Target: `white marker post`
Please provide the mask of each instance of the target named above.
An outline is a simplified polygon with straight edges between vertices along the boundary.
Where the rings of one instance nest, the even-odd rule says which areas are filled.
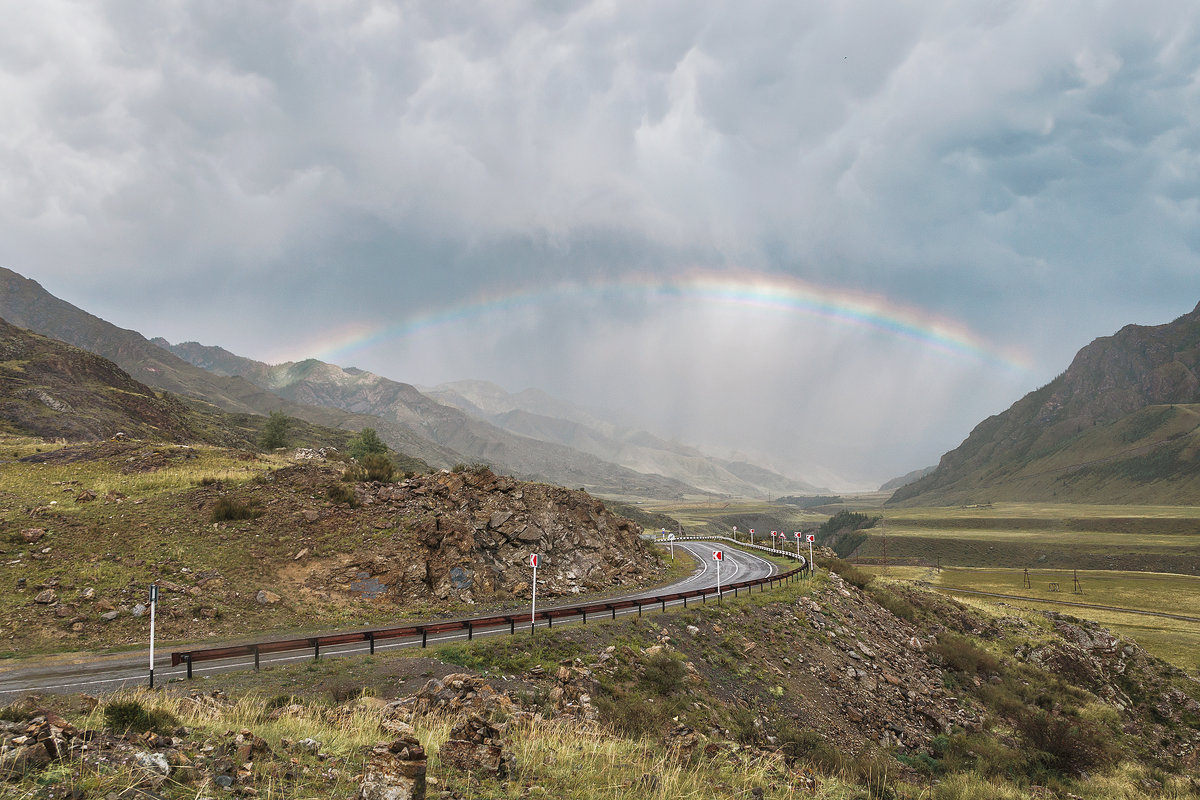
[[[755,529],[751,528],[752,529],[749,529],[750,540],[750,544],[753,545],[754,541],[753,542],[754,537]]]
[[[529,560],[530,565],[533,569],[532,590],[531,615],[531,636],[534,632],[536,627],[536,594],[537,572],[539,557],[537,553],[532,553]]]
[[[811,574],[813,567],[813,544],[815,540],[815,534],[807,534],[806,538],[809,545],[810,553],[810,557],[808,565],[808,569]]]
[[[674,562],[673,545],[676,538],[674,533],[667,535],[667,538],[670,544],[670,548],[671,558]]]
[[[149,668],[149,687],[154,688],[154,657],[155,635],[155,626],[156,608],[158,596],[158,588],[157,584],[152,584],[150,588],[150,645]]]
[[[712,559],[716,562],[717,578],[718,602],[721,603],[722,592],[721,591],[720,568],[721,562],[723,559],[723,552],[720,550],[714,550],[712,553]]]
[[[738,527],[736,526],[737,525],[733,526],[733,537],[736,541],[737,537]]]

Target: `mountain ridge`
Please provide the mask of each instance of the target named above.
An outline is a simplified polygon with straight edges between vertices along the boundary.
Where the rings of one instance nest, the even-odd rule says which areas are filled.
[[[1051,382],[1020,399],[1005,411],[980,422],[961,445],[943,456],[934,472],[898,489],[889,502],[894,504],[976,502],[988,498],[1010,498],[1019,487],[1024,499],[1089,499],[1100,497],[1162,499],[1179,494],[1200,497],[1200,482],[1193,474],[1200,431],[1190,424],[1190,408],[1200,403],[1200,303],[1193,311],[1158,326],[1127,325],[1112,335],[1094,340],[1078,352],[1067,369]],[[1159,430],[1170,421],[1166,434]],[[1175,484],[1151,486],[1151,482]]]

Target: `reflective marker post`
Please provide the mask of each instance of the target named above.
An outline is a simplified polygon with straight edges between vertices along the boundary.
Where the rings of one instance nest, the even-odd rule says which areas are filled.
[[[531,614],[531,636],[534,632],[536,627],[536,592],[537,570],[539,558],[538,554],[534,553],[530,555],[530,564],[533,568],[532,589]]]
[[[150,645],[149,668],[149,687],[154,688],[154,656],[155,634],[155,622],[156,608],[158,597],[158,588],[157,584],[152,584],[150,588]]]
[[[723,559],[723,552],[720,550],[714,550],[712,553],[712,559],[716,562],[717,578],[718,604],[721,603],[722,594],[721,590],[720,569],[721,562]]]
[[[813,559],[813,544],[815,540],[815,534],[807,534],[806,538],[809,545],[810,553],[810,557],[808,565],[808,570],[810,574],[812,573],[814,568]]]
[[[796,546],[796,556],[799,561],[800,555],[800,550],[801,532],[795,530],[794,535]]]
[[[673,544],[675,540],[675,534],[667,534],[667,538],[670,544],[670,550],[672,562],[674,562]]]

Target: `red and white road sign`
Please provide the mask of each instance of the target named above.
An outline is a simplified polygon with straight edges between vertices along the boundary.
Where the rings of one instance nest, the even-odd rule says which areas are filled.
[[[530,555],[529,562],[529,566],[536,568],[538,565],[539,555],[535,553]]]
[[[815,535],[813,534],[808,534],[806,537],[807,542],[811,543],[816,541],[815,540]]]
[[[755,529],[751,528],[753,529],[749,529],[750,534],[754,534],[755,530]]]
[[[801,533],[797,531],[798,532],[794,532],[794,537],[798,542],[801,538]]]
[[[712,553],[712,558],[715,562],[719,562],[723,560],[723,551],[719,550],[713,550]]]

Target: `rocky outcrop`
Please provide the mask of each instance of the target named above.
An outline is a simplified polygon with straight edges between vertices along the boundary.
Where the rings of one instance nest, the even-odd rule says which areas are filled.
[[[520,481],[478,469],[418,476],[391,485],[365,484],[359,489],[359,503],[369,509],[374,526],[393,529],[396,534],[357,554],[347,562],[315,571],[308,579],[309,586],[341,585],[348,591],[369,592],[396,600],[427,598],[469,603],[488,598],[505,599],[528,592],[532,573],[528,566],[529,553],[540,553],[539,591],[547,596],[577,594],[649,578],[661,567],[640,538],[639,526],[608,511],[601,502],[584,492]]]
[[[406,733],[389,743],[376,744],[370,751],[355,800],[423,800],[426,796],[426,776],[427,760],[423,745],[410,733]]]

